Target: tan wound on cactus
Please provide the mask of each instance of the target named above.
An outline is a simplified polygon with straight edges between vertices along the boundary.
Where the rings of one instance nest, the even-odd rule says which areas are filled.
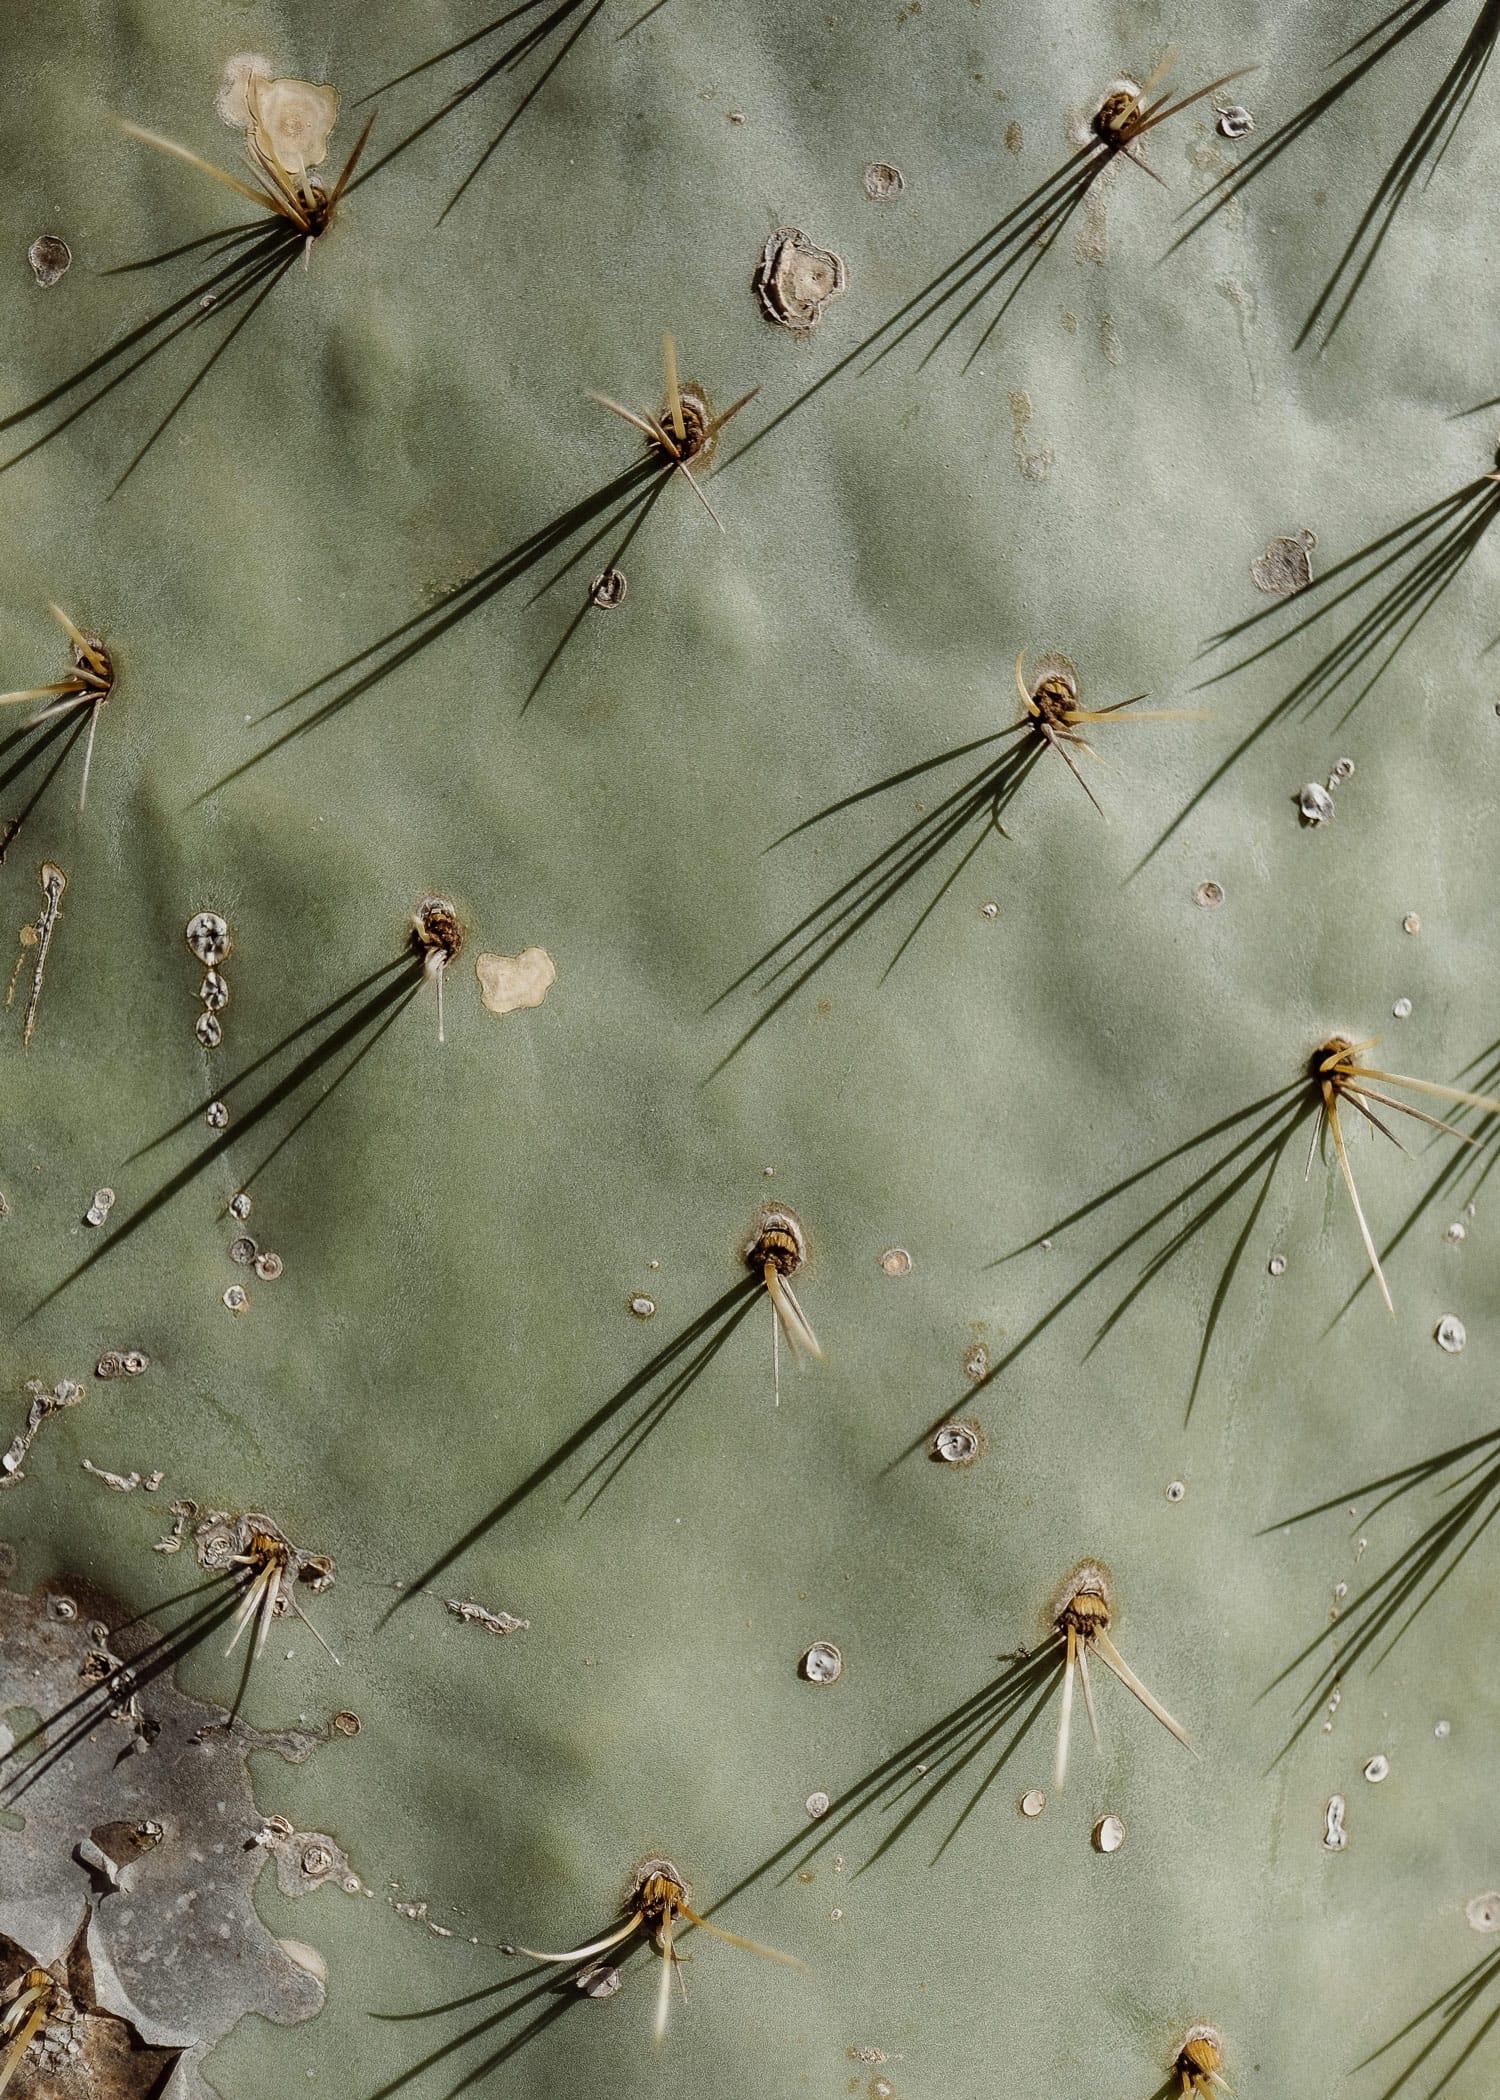
[[[546,949],[530,946],[515,957],[481,953],[475,960],[475,969],[485,1010],[498,1016],[539,1006],[556,978],[556,966]]]
[[[245,84],[251,135],[269,157],[290,171],[319,166],[327,156],[329,136],[338,119],[339,97],[336,87],[293,79],[263,80],[252,74]]]

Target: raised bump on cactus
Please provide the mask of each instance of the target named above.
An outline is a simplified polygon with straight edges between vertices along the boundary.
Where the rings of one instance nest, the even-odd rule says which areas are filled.
[[[90,711],[78,810],[84,811],[99,714],[113,693],[116,676],[113,661],[103,641],[96,635],[83,633],[55,603],[48,608],[68,636],[71,646],[71,666],[64,679],[47,685],[0,694],[0,706],[48,701],[27,726],[37,726],[86,707]]]
[[[722,532],[725,528],[690,469],[690,464],[708,468],[721,430],[760,390],[754,386],[716,416],[704,390],[694,382],[678,383],[674,337],[663,334],[664,403],[656,415],[638,415],[596,391],[589,397],[642,433],[668,473],[679,472]]]
[[[630,1876],[622,1908],[627,1915],[605,1935],[568,1951],[552,1953],[517,1945],[503,1949],[545,1964],[572,1964],[585,1962],[621,1943],[642,1929],[660,1950],[663,1964],[654,2025],[654,2039],[661,2042],[666,2030],[672,1975],[680,1959],[673,1947],[674,1915],[728,1944],[791,1967],[805,1970],[805,1965],[795,1957],[727,1931],[715,1925],[691,1907],[692,1887],[668,1858],[655,1856],[642,1862]]]
[[[1055,1791],[1063,1792],[1068,1766],[1075,1673],[1082,1687],[1086,1710],[1096,1746],[1101,1744],[1089,1668],[1091,1651],[1183,1746],[1198,1755],[1186,1733],[1134,1674],[1113,1643],[1109,1630],[1113,1616],[1113,1595],[1107,1571],[1097,1562],[1084,1562],[1066,1580],[1055,1604],[1054,1631],[1065,1654],[1054,1779]]]
[[[821,1361],[823,1351],[793,1292],[790,1280],[805,1264],[807,1257],[806,1234],[794,1212],[779,1206],[765,1206],[758,1214],[744,1254],[747,1265],[761,1277],[772,1307],[773,1369],[774,1404],[779,1406],[779,1336],[784,1331],[794,1358],[809,1357]]]

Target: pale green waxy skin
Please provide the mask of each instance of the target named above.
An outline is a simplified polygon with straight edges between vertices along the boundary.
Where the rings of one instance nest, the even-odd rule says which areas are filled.
[[[1248,569],[1273,536],[1316,530],[1315,576],[1490,467],[1490,354],[1488,82],[1429,188],[1414,188],[1331,350],[1291,348],[1312,299],[1469,22],[1454,0],[1201,234],[1163,261],[1181,212],[1238,154],[1202,103],[1150,136],[1154,181],[1117,163],[965,372],[993,299],[923,368],[929,329],[867,373],[855,363],[739,459],[739,448],[1064,161],[1072,113],[1176,44],[1181,92],[1236,66],[1260,138],[1303,105],[1357,25],[1335,6],[725,6],[607,2],[449,217],[438,214],[537,66],[496,83],[357,189],[112,502],[104,494],[192,366],[164,359],[1,480],[3,687],[62,675],[50,599],[109,642],[118,671],[80,820],[75,751],[0,871],[11,926],[34,920],[44,859],[69,876],[31,1050],[5,1017],[4,1444],[25,1415],[27,1377],[86,1381],[87,1401],[46,1424],[0,1517],[20,1583],[83,1575],[144,1612],[192,1573],[152,1555],[171,1497],[270,1513],[297,1545],[336,1557],[337,1587],[308,1603],[342,1668],[294,1621],[272,1635],[244,1708],[264,1728],[356,1711],[359,1739],[297,1767],[256,1760],[258,1806],[337,1840],[376,1900],[255,1892],[268,1925],[326,1957],[326,2009],[301,2027],[244,2021],[205,2066],[222,2095],[371,2095],[510,2001],[383,2025],[526,1972],[492,1943],[568,1948],[607,1932],[634,1861],[668,1853],[722,1925],[804,1959],[808,1977],[687,1934],[689,1996],[654,2050],[649,1949],[614,2000],[568,2004],[483,2089],[629,2100],[864,2091],[1150,2094],[1194,2021],[1212,2020],[1245,2100],[1345,2073],[1483,1954],[1462,1906],[1497,1877],[1484,1852],[1499,1700],[1476,1640],[1500,1548],[1486,1537],[1377,1675],[1364,1662],[1280,1765],[1298,1687],[1266,1685],[1433,1511],[1430,1494],[1266,1535],[1262,1527],[1490,1427],[1500,1324],[1489,1189],[1453,1246],[1467,1190],[1443,1195],[1388,1260],[1395,1324],[1367,1285],[1345,1191],[1297,1135],[1247,1241],[1188,1427],[1182,1418],[1204,1320],[1245,1209],[1224,1212],[1086,1355],[1151,1248],[1128,1255],[978,1395],[962,1367],[980,1342],[995,1360],[1149,1212],[1156,1181],[1006,1266],[993,1261],[1187,1137],[1298,1077],[1318,1040],[1380,1033],[1391,1068],[1446,1081],[1496,1036],[1493,638],[1500,538],[1486,542],[1368,700],[1288,717],[1137,867],[1214,767],[1317,655],[1318,634],[1199,694],[1204,640],[1265,606]],[[238,201],[114,128],[119,115],[236,166],[213,100],[226,58],[249,50],[345,96],[328,169],[353,146],[367,90],[480,25],[479,6],[109,6],[14,7],[1,152],[9,296],[3,414],[45,390],[150,309],[153,281],[109,268],[235,221]],[[1048,751],[888,979],[882,971],[951,859],[851,941],[710,1081],[758,1002],[723,988],[964,775],[926,775],[765,853],[828,802],[1013,721],[1018,649],[1067,653],[1086,706],[1212,707],[1211,721],[1101,727],[1085,770],[1107,823]],[[608,545],[535,606],[555,556],[323,725],[206,795],[299,714],[248,725],[632,464],[638,439],[585,393],[657,411],[662,330],[718,408],[757,384],[706,481],[722,536],[678,478],[624,554],[627,602],[585,618],[522,713]],[[1110,1567],[1120,1650],[1202,1752],[1196,1763],[1114,1682],[1100,1690],[1101,1757],[1077,1708],[1067,1793],[1025,1821],[1018,1796],[1051,1780],[1055,1702],[933,1865],[1001,1738],[860,1878],[900,1811],[872,1808],[790,1878],[755,1870],[853,1785],[1047,1636],[1047,1603],[1078,1560]],[[795,1289],[827,1359],[772,1380],[764,1297],[593,1508],[565,1498],[615,1432],[594,1438],[389,1620],[396,1597],[744,1274],[744,1236],[764,1201],[793,1206],[811,1247]],[[446,978],[444,1048],[429,984],[257,1178],[243,1227],[223,1207],[341,1064],[252,1128],[248,1110],[307,1045],[230,1092],[230,1145],[137,1230],[131,1214],[204,1147],[211,1094],[401,950],[425,894],[454,900],[466,939]],[[750,276],[780,225],[842,255],[850,287],[806,343],[764,321]],[[1361,1198],[1383,1248],[1449,1152],[1413,1127],[1413,1158],[1354,1133]],[[224,1048],[204,1054],[184,923],[201,908],[231,921]],[[557,967],[540,1007],[485,1014],[473,958],[539,947]],[[380,98],[375,159],[484,61],[482,47]],[[543,1997],[398,2089],[437,2100],[555,2000]],[[947,1413],[980,1421],[986,1449],[971,1467],[901,1455]],[[184,1689],[227,1705],[239,1678],[215,1638],[181,1667]],[[1332,826],[1301,828],[1293,798],[1351,757]],[[23,261],[39,232],[67,239],[73,268],[42,292]],[[444,1612],[448,1596],[530,1621],[501,1640]],[[109,1493],[83,1459],[165,1476],[158,1495]],[[284,1259],[273,1284],[227,1261],[238,1230]],[[1450,2100],[1493,2090],[1494,2042],[1446,2088]],[[843,1652],[836,1685],[798,1678],[814,1640]],[[152,1358],[127,1384],[90,1375],[109,1348]],[[897,202],[866,198],[871,162],[903,170]],[[1321,1846],[1331,1794],[1347,1799],[1345,1850]],[[1106,1812],[1128,1831],[1111,1858],[1088,1842]],[[101,1184],[119,1199],[101,1231],[79,1222]],[[1392,2056],[1348,2084],[1358,2100],[1396,2075]],[[1446,1313],[1467,1327],[1462,1355],[1433,1344]],[[427,1900],[441,1938],[385,1902]]]

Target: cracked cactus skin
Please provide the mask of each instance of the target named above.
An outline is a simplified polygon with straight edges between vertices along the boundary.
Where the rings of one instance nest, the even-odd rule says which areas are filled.
[[[985,2091],[1151,2094],[1205,2021],[1244,2100],[1351,2070],[1482,1957],[1463,1906],[1496,1878],[1482,1847],[1500,1701],[1474,1639],[1495,1566],[1483,1538],[1376,1673],[1364,1658],[1283,1759],[1301,1679],[1266,1690],[1353,1591],[1431,1518],[1431,1498],[1336,1497],[1490,1428],[1500,1312],[1484,1151],[1388,1255],[1394,1324],[1368,1285],[1338,1168],[1295,1138],[1245,1238],[1186,1425],[1192,1367],[1248,1201],[1194,1237],[1100,1336],[1159,1242],[1143,1241],[978,1391],[965,1362],[999,1359],[1191,1175],[1150,1182],[1014,1261],[999,1257],[1304,1070],[1325,1037],[1382,1035],[1390,1069],[1448,1082],[1495,1039],[1492,620],[1500,541],[1484,536],[1371,694],[1286,712],[1193,804],[1192,797],[1353,616],[1341,611],[1205,692],[1207,640],[1268,606],[1249,569],[1275,537],[1316,531],[1315,578],[1490,469],[1496,420],[1481,254],[1487,83],[1428,186],[1412,188],[1333,342],[1293,349],[1306,314],[1475,12],[1456,0],[1395,48],[1235,202],[1168,256],[1192,200],[1307,101],[1365,19],[1329,5],[802,6],[605,0],[382,166],[378,162],[494,55],[493,40],[381,94],[362,180],[111,501],[104,496],[215,341],[198,331],[0,478],[7,546],[0,685],[63,675],[52,601],[107,643],[117,672],[80,817],[76,746],[0,865],[11,926],[35,921],[43,862],[68,875],[30,1050],[3,1015],[5,1443],[36,1380],[83,1382],[85,1401],[45,1421],[0,1514],[18,1591],[74,1581],[154,1616],[196,1571],[153,1554],[173,1499],[261,1512],[338,1571],[309,1617],[276,1621],[242,1708],[265,1731],[358,1714],[358,1738],[298,1765],[252,1760],[257,1810],[337,1843],[372,1897],[254,1887],[262,1920],[327,1962],[326,2004],[298,2026],[243,2019],[202,2066],[217,2093],[586,2095]],[[110,270],[236,222],[239,201],[116,128],[123,117],[232,169],[241,143],[213,108],[226,60],[245,51],[342,96],[324,174],[344,164],[377,86],[482,27],[480,7],[16,4],[0,140],[10,297],[1,416],[34,401],[192,279]],[[953,860],[901,891],[721,1065],[765,1003],[730,982],[951,788],[922,775],[765,850],[836,801],[1014,721],[1017,651],[1067,654],[1087,707],[1211,708],[1210,719],[1101,728],[1086,775],[1108,822],[1046,750],[891,972],[882,974]],[[574,539],[319,724],[262,756],[311,706],[271,711],[639,461],[639,438],[586,395],[657,411],[662,331],[717,410],[756,386],[704,480],[722,535],[676,476],[619,558],[629,596],[570,625],[613,540],[533,602]],[[1066,1793],[1052,1790],[1056,1694],[954,1832],[1014,1721],[917,1816],[859,1786],[1049,1636],[1048,1605],[1073,1567],[1108,1564],[1120,1652],[1195,1741],[1196,1762],[1115,1682],[1100,1691],[1101,1754],[1078,1710]],[[1232,143],[1200,102],[1146,138],[1150,176],[1115,161],[966,365],[1014,274],[924,363],[943,319],[875,361],[848,356],[1059,167],[1108,81],[1146,78],[1175,43],[1181,93],[1228,71],[1257,131]],[[664,2047],[652,2047],[655,1958],[643,1945],[607,2000],[550,1990],[501,1944],[568,1948],[606,1932],[637,1861],[672,1859],[718,1925],[805,1961],[805,1976],[695,1934]],[[791,1206],[809,1241],[795,1290],[826,1359],[771,1374],[772,1316],[741,1251],[762,1204]],[[751,284],[768,235],[793,226],[844,260],[849,287],[805,341],[767,322]],[[1360,1195],[1384,1249],[1448,1155],[1357,1135]],[[186,920],[207,909],[230,921],[224,1046],[205,1053]],[[588,1438],[574,1434],[716,1306],[727,1337],[669,1404],[674,1358]],[[539,949],[556,968],[539,1005],[485,1012],[474,959]],[[465,934],[437,999],[408,948],[413,910],[451,898]],[[216,1632],[177,1666],[186,1697],[231,1706],[241,1676]],[[452,211],[443,207],[567,35],[581,32]],[[980,1425],[973,1465],[933,1462],[926,1438],[948,1414]],[[1295,797],[1346,757],[1331,825],[1299,825]],[[66,239],[73,267],[43,291],[24,260],[39,233]],[[641,1419],[653,1425],[595,1502],[589,1468]],[[0,1891],[34,1870],[15,1819],[0,1818]],[[1491,2041],[1447,2085],[1448,2100],[1494,2089]],[[444,1609],[450,1597],[528,1622],[502,1639]],[[242,1231],[285,1263],[271,1282],[227,1258]],[[798,1675],[814,1641],[842,1651],[836,1683]],[[1347,2082],[1374,2100],[1400,2067],[1388,2056]],[[142,1376],[98,1381],[102,1354],[136,1349]],[[902,170],[899,198],[866,196],[871,163]],[[81,1461],[163,1485],[112,1493]],[[1321,1842],[1336,1793],[1349,1843]]]

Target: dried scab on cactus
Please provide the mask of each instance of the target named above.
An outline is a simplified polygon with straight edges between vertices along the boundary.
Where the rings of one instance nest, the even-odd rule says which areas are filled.
[[[102,638],[79,628],[55,603],[48,607],[70,641],[70,663],[64,678],[49,684],[0,694],[0,706],[46,702],[27,727],[39,726],[71,714],[87,715],[88,727],[79,800],[80,813],[85,807],[99,714],[114,692],[116,673],[111,655]]]
[[[807,1243],[804,1228],[795,1213],[781,1206],[766,1206],[759,1212],[744,1251],[746,1263],[762,1280],[772,1307],[773,1371],[774,1404],[779,1405],[779,1338],[784,1331],[794,1358],[822,1359],[823,1351],[794,1294],[790,1280],[807,1262]]]
[[[681,474],[722,532],[723,525],[690,468],[697,466],[700,472],[709,466],[721,431],[732,418],[755,397],[760,388],[751,388],[723,411],[715,415],[706,393],[695,382],[678,383],[674,337],[663,335],[665,400],[657,415],[638,415],[599,392],[590,397],[641,432],[666,472]]]
[[[655,2038],[660,2042],[666,2031],[673,1972],[685,1991],[674,1946],[674,1919],[679,1918],[730,1945],[801,1970],[805,1965],[795,1957],[719,1928],[691,1907],[693,1888],[669,1859],[654,1856],[642,1862],[632,1874],[625,1893],[623,1921],[601,1937],[568,1951],[552,1953],[517,1945],[506,1950],[545,1964],[584,1964],[643,1930],[660,1952],[663,1964],[654,2025]]]
[[[436,988],[439,1044],[445,1043],[444,1010],[444,983],[447,969],[462,950],[463,928],[454,904],[443,896],[427,895],[421,899],[412,918],[412,943],[422,961],[424,977],[435,983]]]
[[[1183,2100],[1207,2100],[1211,2094],[1227,2093],[1231,2090],[1221,2074],[1223,2062],[1223,2037],[1212,2025],[1201,2023],[1190,2027],[1173,2064],[1173,2077],[1178,2082]]]
[[[1055,1791],[1063,1791],[1068,1767],[1075,1675],[1081,1684],[1086,1711],[1096,1746],[1101,1744],[1089,1667],[1090,1654],[1095,1655],[1184,1747],[1194,1750],[1188,1735],[1128,1667],[1112,1640],[1110,1629],[1114,1613],[1112,1588],[1107,1571],[1097,1562],[1084,1562],[1069,1576],[1057,1598],[1053,1622],[1055,1638],[1065,1651],[1054,1779]]]
[[[331,191],[313,172],[327,157],[329,136],[338,118],[339,96],[335,86],[287,78],[268,80],[252,70],[244,78],[246,154],[254,180],[249,184],[175,142],[127,121],[122,126],[131,136],[185,162],[296,228],[303,240],[305,255],[328,228],[366,142],[375,116],[368,119]]]

